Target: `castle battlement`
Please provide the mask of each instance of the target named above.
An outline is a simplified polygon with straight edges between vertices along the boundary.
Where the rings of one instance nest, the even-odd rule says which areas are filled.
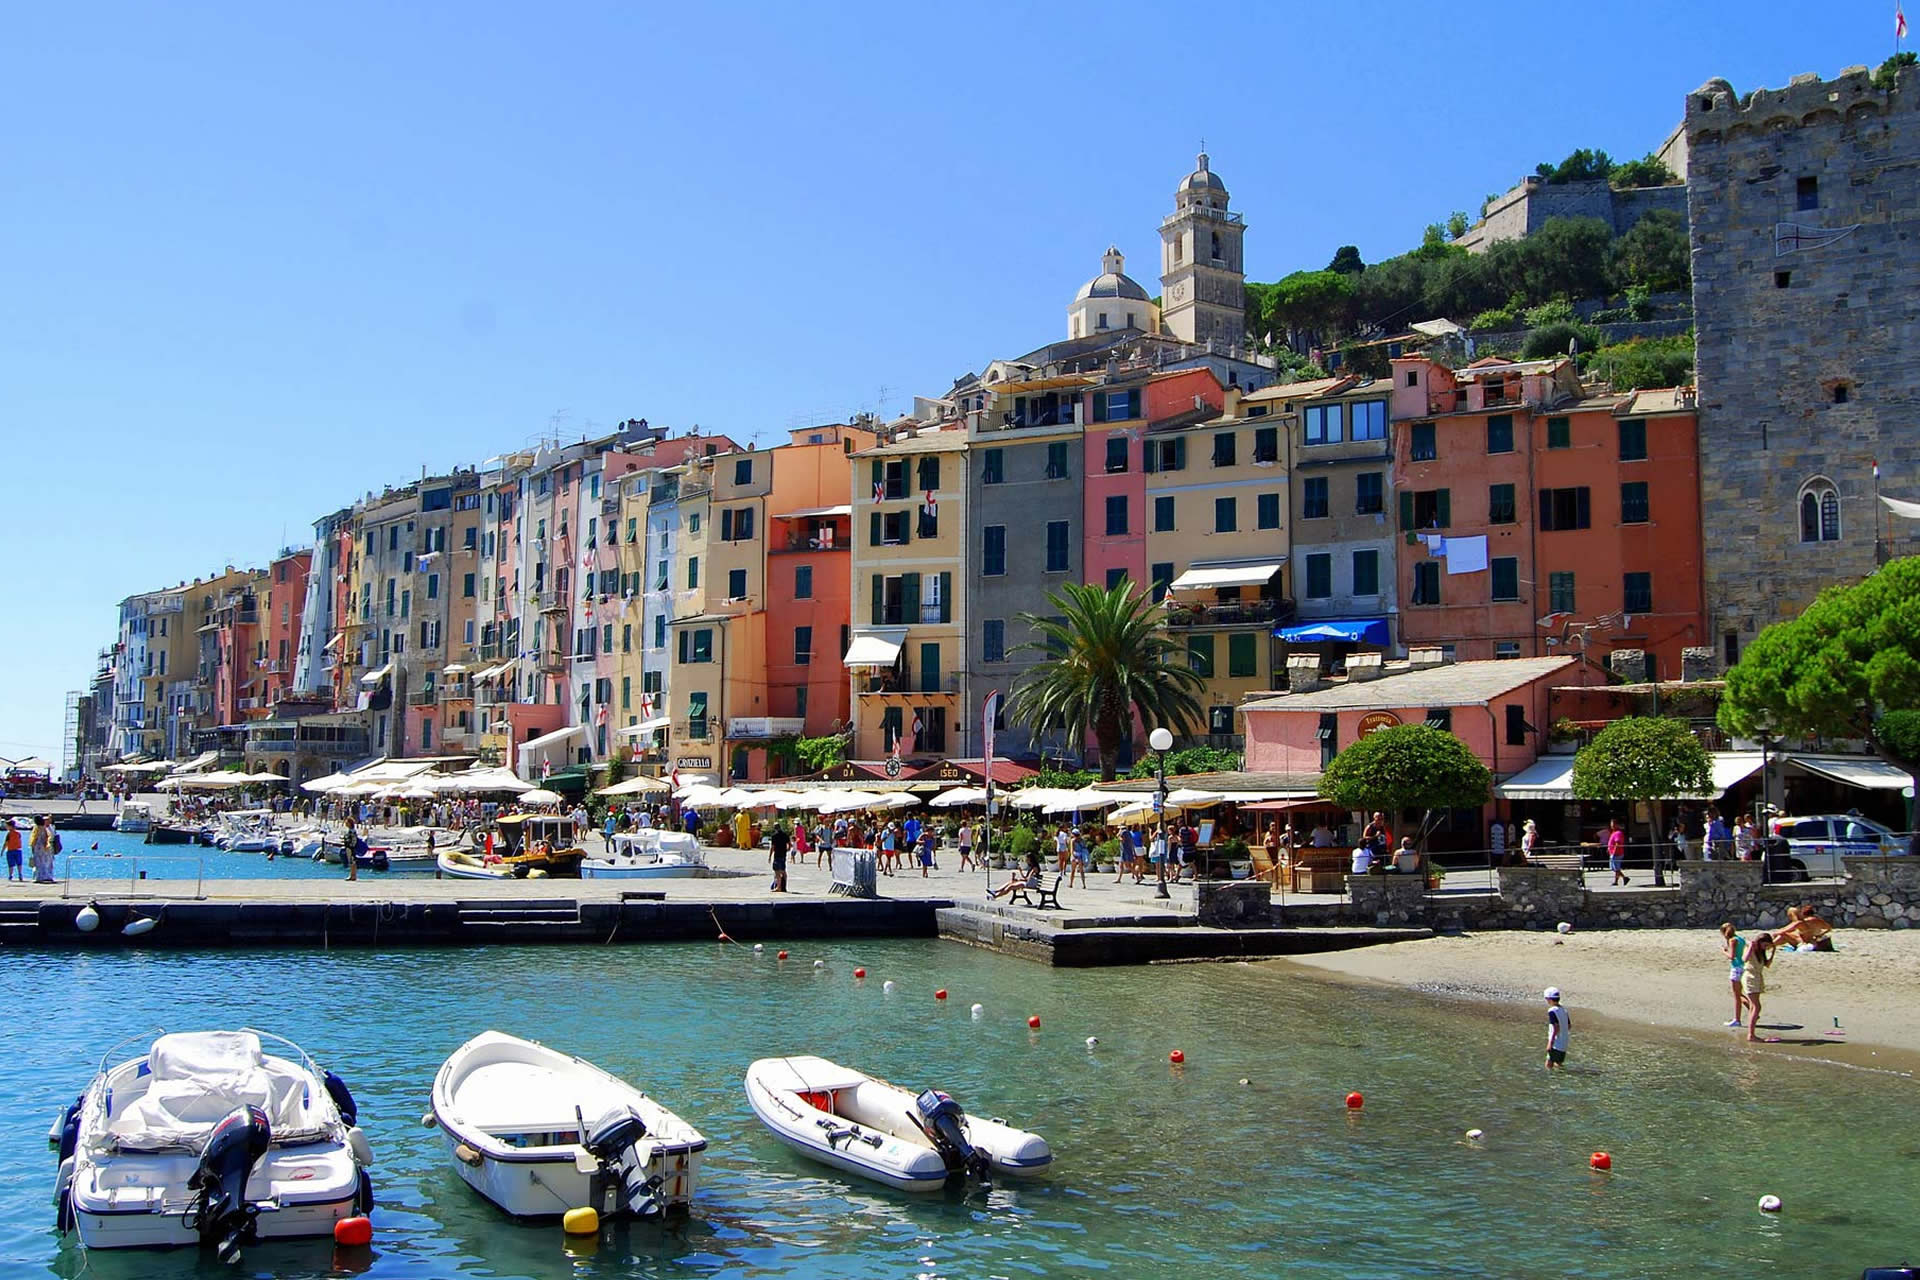
[[[1877,115],[1920,108],[1920,95],[1901,96],[1905,78],[1890,91],[1875,87],[1871,71],[1864,66],[1851,66],[1829,81],[1811,73],[1794,76],[1786,88],[1756,88],[1743,101],[1724,78],[1711,79],[1687,96],[1685,125],[1690,141],[1719,141],[1732,132],[1780,127],[1790,128],[1836,122],[1863,114]]]

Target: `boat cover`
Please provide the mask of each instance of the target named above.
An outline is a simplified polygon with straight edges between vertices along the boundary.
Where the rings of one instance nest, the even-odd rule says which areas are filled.
[[[276,1136],[305,1129],[312,1123],[307,1113],[309,1081],[304,1071],[290,1063],[265,1057],[257,1037],[244,1031],[166,1034],[154,1042],[147,1059],[149,1082],[143,1094],[121,1110],[108,1124],[110,1134],[128,1146],[197,1142],[237,1107],[253,1105],[263,1109]]]
[[[825,1092],[855,1087],[869,1079],[864,1074],[814,1056],[797,1056],[762,1060],[755,1065],[759,1080],[766,1088],[796,1092]]]

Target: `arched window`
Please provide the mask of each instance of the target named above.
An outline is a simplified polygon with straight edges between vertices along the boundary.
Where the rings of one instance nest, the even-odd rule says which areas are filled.
[[[1805,482],[1800,492],[1798,504],[1800,541],[1806,543],[1839,541],[1841,535],[1840,510],[1837,490],[1831,481],[1823,477],[1815,477]]]

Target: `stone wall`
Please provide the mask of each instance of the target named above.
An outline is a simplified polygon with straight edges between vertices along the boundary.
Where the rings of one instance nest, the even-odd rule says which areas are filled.
[[[1551,184],[1531,176],[1488,204],[1481,219],[1456,243],[1472,252],[1484,252],[1493,242],[1521,238],[1539,231],[1548,221],[1558,218],[1591,217],[1607,223],[1615,237],[1622,235],[1650,211],[1663,208],[1678,214],[1683,221],[1688,217],[1688,196],[1685,184],[1614,191],[1606,180]]]
[[[1920,339],[1920,158],[1920,78],[1909,68],[1894,91],[1876,89],[1866,68],[1852,68],[1830,81],[1802,75],[1783,90],[1758,89],[1743,101],[1724,80],[1712,80],[1688,97],[1689,194],[1702,476],[1713,477],[1704,520],[1707,609],[1717,645],[1744,645],[1767,623],[1796,615],[1824,585],[1864,577],[1876,567],[1876,534],[1887,520],[1876,501],[1872,465],[1878,459],[1884,493],[1920,496],[1920,434],[1911,430],[1920,399],[1912,354]],[[1839,539],[1801,542],[1798,505],[1803,490],[1830,485],[1839,500]],[[1897,528],[1895,553],[1920,550],[1909,528]]]

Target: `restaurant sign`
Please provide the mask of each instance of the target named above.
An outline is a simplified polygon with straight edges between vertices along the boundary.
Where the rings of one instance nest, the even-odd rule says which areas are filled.
[[[1389,711],[1376,711],[1367,714],[1360,719],[1358,727],[1358,736],[1363,737],[1380,730],[1400,725],[1402,721],[1396,713]]]
[[[708,756],[683,756],[676,759],[676,767],[691,769],[707,769],[712,767],[712,758]]]

